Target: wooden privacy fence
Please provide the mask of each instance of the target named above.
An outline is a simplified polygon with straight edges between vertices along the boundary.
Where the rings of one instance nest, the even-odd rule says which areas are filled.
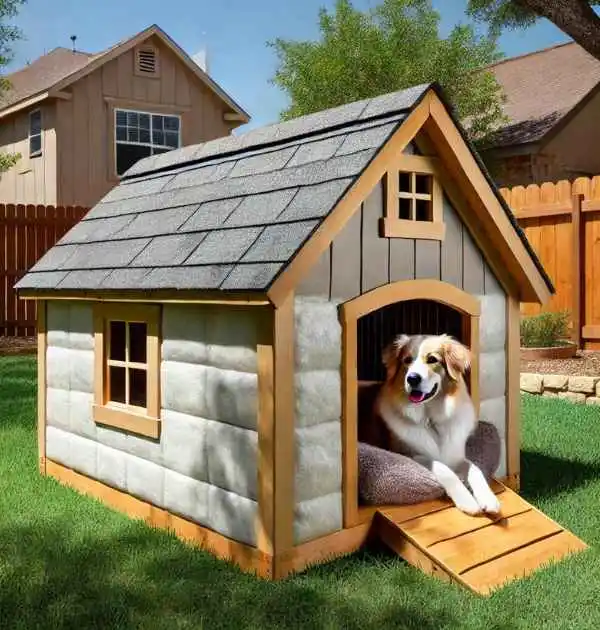
[[[30,301],[19,300],[13,286],[32,265],[72,227],[85,215],[88,209],[77,206],[58,207],[39,205],[26,205],[0,204],[0,336],[27,336],[35,334],[36,320],[35,304]]]
[[[564,181],[499,190],[515,214],[518,221],[553,282],[557,293],[543,311],[570,311],[573,339],[583,347],[590,349],[600,349],[600,176],[592,178],[579,178],[572,182]],[[538,305],[522,305],[522,315],[532,315],[541,311]]]

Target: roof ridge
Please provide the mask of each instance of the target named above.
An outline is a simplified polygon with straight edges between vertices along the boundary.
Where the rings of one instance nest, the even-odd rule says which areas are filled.
[[[501,65],[520,60],[524,58],[546,53],[553,50],[564,47],[574,45],[584,49],[576,42],[572,40],[568,41],[525,53],[506,58],[493,63],[485,67],[487,69],[491,69]]]

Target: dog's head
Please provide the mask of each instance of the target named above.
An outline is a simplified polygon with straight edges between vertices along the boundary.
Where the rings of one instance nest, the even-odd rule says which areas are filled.
[[[382,358],[387,372],[386,383],[395,391],[404,393],[412,404],[421,404],[433,399],[440,391],[448,390],[448,385],[459,382],[470,366],[471,358],[470,351],[462,344],[448,335],[424,336],[415,336],[399,335],[384,349]]]

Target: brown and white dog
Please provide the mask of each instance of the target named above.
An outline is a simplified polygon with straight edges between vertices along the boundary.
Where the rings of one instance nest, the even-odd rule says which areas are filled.
[[[470,366],[471,355],[466,347],[448,335],[430,336],[415,336],[399,335],[384,351],[382,357],[387,373],[385,382],[373,390],[360,404],[367,404],[373,413],[362,412],[359,427],[359,440],[408,455],[428,468],[433,474],[457,508],[469,514],[500,513],[500,504],[480,469],[466,458],[466,441],[476,427],[477,419],[474,407],[464,380],[464,374]],[[470,491],[457,475],[460,470],[465,471]]]

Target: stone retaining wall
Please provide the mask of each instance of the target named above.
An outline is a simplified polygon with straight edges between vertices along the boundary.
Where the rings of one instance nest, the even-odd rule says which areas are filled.
[[[565,399],[571,402],[593,405],[600,405],[600,377],[586,376],[573,376],[554,374],[520,373],[520,390],[530,394],[541,395],[545,397]]]

